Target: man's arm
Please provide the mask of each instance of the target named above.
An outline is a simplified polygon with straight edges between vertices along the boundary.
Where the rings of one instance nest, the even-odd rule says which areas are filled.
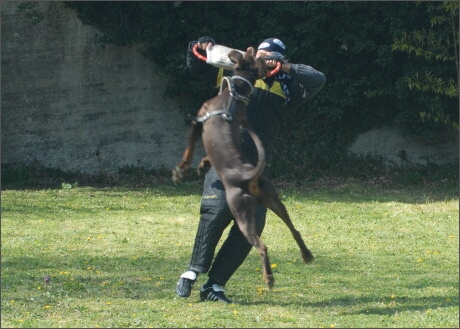
[[[286,72],[294,78],[294,80],[290,87],[290,97],[289,108],[293,109],[305,103],[318,93],[324,86],[326,79],[325,75],[321,72],[308,65],[299,64],[286,63],[282,65],[282,70]]]

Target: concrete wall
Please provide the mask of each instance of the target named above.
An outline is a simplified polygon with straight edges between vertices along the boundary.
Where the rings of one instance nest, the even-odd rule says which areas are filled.
[[[459,158],[459,137],[458,132],[446,132],[440,134],[429,143],[420,138],[409,136],[405,136],[397,129],[393,127],[383,127],[374,129],[365,133],[358,137],[354,144],[349,149],[350,153],[361,155],[378,156],[383,157],[387,166],[397,166],[411,164],[421,165],[455,163]]]
[[[62,2],[38,2],[38,9],[44,19],[36,25],[24,14],[17,11],[18,2],[1,2],[1,164],[22,164],[35,162],[48,167],[93,174],[98,173],[112,173],[127,165],[142,166],[149,169],[164,166],[172,169],[181,158],[186,141],[187,133],[183,115],[178,112],[177,103],[162,98],[164,87],[162,78],[158,77],[153,63],[143,58],[137,48],[101,47],[95,45],[94,40],[97,30],[81,24],[72,10],[65,8]]]
[[[138,48],[99,47],[93,42],[98,30],[81,24],[73,10],[65,8],[62,2],[38,2],[37,10],[44,18],[35,25],[31,18],[17,11],[18,2],[1,1],[1,164],[27,164],[34,163],[67,171],[78,171],[91,174],[117,172],[118,168],[131,165],[150,169],[164,166],[172,169],[180,159],[186,143],[187,129],[184,123],[184,115],[180,113],[175,102],[163,99],[164,79],[156,74],[154,64],[142,57]],[[396,129],[390,128],[377,129],[362,135],[350,149],[352,153],[385,156],[390,164],[435,162],[440,163],[458,160],[458,135],[450,137],[432,145],[427,145],[414,139],[408,139],[400,135]],[[203,155],[202,147],[198,146],[195,162]]]

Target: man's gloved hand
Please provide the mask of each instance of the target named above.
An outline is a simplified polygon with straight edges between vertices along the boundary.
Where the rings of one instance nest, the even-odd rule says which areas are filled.
[[[287,63],[287,61],[286,59],[281,53],[277,52],[271,52],[273,53],[269,56],[265,57],[265,60],[273,60],[283,63],[281,64]]]
[[[212,43],[213,45],[217,43],[216,42],[212,37],[207,36],[203,36],[201,37],[196,41],[200,44],[205,43]]]
[[[216,44],[215,40],[212,37],[204,36],[197,39],[196,44],[198,44],[198,48],[197,49],[200,54],[205,55],[206,53],[206,49]],[[193,41],[192,45],[195,44]]]

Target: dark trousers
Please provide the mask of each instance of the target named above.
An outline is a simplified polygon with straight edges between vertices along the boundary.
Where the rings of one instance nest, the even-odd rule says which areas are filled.
[[[200,218],[189,269],[200,273],[204,273],[208,272],[208,276],[223,287],[246,258],[252,247],[246,239],[239,229],[227,204],[224,187],[219,177],[212,167],[205,177],[204,186],[200,210]],[[256,222],[259,236],[265,227],[266,214],[267,209],[260,204],[256,211]],[[214,254],[218,243],[224,231],[233,221],[232,226],[226,239],[217,254],[213,263]]]

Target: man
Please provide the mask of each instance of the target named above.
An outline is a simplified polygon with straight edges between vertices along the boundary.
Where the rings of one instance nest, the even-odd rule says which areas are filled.
[[[189,297],[193,286],[199,273],[208,273],[208,279],[200,289],[200,296],[201,300],[233,303],[225,296],[223,287],[246,258],[252,247],[240,231],[227,205],[223,184],[212,166],[205,177],[200,210],[200,218],[190,263],[187,271],[182,274],[176,286],[176,294],[180,297]],[[285,59],[286,48],[282,41],[276,38],[267,38],[258,46],[256,57],[266,58],[266,63],[269,70],[276,67],[278,62],[282,63],[280,71],[271,77],[257,80],[247,108],[249,122],[261,140],[265,148],[266,164],[270,164],[273,154],[274,143],[279,134],[282,124],[283,112],[294,109],[305,103],[321,90],[325,83],[325,75],[308,65],[290,63]],[[206,82],[213,83],[219,87],[223,76],[231,76],[232,72],[208,64],[198,59],[192,52],[192,47],[198,43],[198,51],[205,55],[205,50],[215,44],[214,38],[202,37],[197,41],[193,41],[188,45],[187,60],[187,65],[193,74]],[[247,131],[242,131],[242,148],[248,158],[254,165],[257,161],[257,152],[254,144]],[[259,236],[265,225],[267,209],[260,204],[255,214]],[[234,221],[228,236],[213,261],[215,250],[224,230]]]

